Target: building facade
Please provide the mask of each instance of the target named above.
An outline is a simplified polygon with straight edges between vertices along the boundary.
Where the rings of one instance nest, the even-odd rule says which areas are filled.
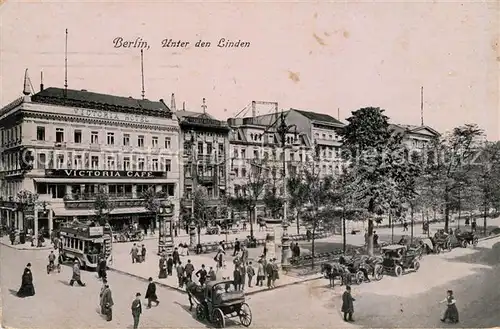
[[[226,122],[217,120],[206,112],[205,98],[203,101],[203,112],[188,111],[184,108],[174,112],[179,121],[180,131],[180,149],[182,153],[180,168],[181,175],[180,184],[182,200],[181,205],[183,215],[187,224],[192,213],[193,201],[193,193],[199,187],[204,188],[207,194],[206,207],[207,220],[225,217],[223,204],[229,182],[229,138],[229,128]]]
[[[439,132],[428,126],[424,125],[419,126],[415,125],[395,124],[391,124],[390,128],[395,132],[403,134],[403,142],[409,149],[414,150],[422,150],[426,148],[437,138],[441,136]]]
[[[25,86],[24,96],[3,108],[0,113],[0,173],[2,180],[0,190],[3,198],[1,215],[4,223],[22,230],[30,228],[36,230],[44,228],[48,233],[61,221],[87,218],[96,214],[94,203],[96,195],[100,191],[109,195],[113,207],[109,215],[110,224],[119,229],[135,221],[141,226],[156,225],[153,220],[155,216],[145,208],[142,193],[149,189],[165,193],[174,204],[177,218],[179,210],[179,161],[178,157],[179,137],[179,126],[171,111],[162,101],[156,102],[89,92],[48,87],[33,95]],[[38,195],[40,201],[44,201],[44,209],[37,209],[33,220],[26,220],[16,207],[17,195],[20,190],[27,190]],[[32,162],[26,168],[26,161]]]

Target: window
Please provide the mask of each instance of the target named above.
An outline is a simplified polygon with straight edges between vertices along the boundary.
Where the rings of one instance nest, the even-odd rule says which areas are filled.
[[[246,159],[246,152],[243,148],[241,151],[241,157],[242,159]]]
[[[38,126],[37,129],[37,140],[40,141],[45,141],[45,127],[41,126]]]
[[[61,143],[64,142],[64,129],[62,128],[56,128],[56,141],[57,143]]]
[[[208,155],[212,154],[213,148],[212,149],[212,145],[211,143],[207,143],[207,154],[210,154]]]
[[[144,166],[145,164],[144,158],[139,158],[138,161],[138,169],[139,171],[144,170]]]
[[[98,137],[99,133],[96,131],[92,131],[91,134],[91,144],[98,144]]]
[[[219,145],[218,143],[219,155],[225,154],[224,153],[224,144],[220,143]]]
[[[153,136],[152,139],[152,147],[158,147],[158,138],[157,136]]]
[[[171,170],[171,160],[165,160],[165,170],[166,172],[170,172]]]
[[[259,151],[258,150],[254,150],[253,153],[254,159],[259,159]]]
[[[92,156],[91,159],[91,168],[94,169],[98,169],[99,165],[99,157],[97,156]]]
[[[144,147],[144,137],[143,135],[139,135],[138,138],[137,143],[138,147]]]
[[[82,167],[82,155],[75,155],[74,162],[75,169],[81,169]]]
[[[169,137],[165,137],[164,143],[164,147],[168,149],[170,149],[171,145],[171,138]]]
[[[57,168],[63,168],[64,164],[64,154],[58,154],[57,157]]]
[[[42,153],[41,153],[39,154],[38,155],[38,164],[37,168],[40,169],[45,169],[46,167],[46,155]]]
[[[246,168],[242,168],[241,171],[241,175],[242,177],[246,177]]]
[[[130,146],[130,134],[124,134],[123,137],[123,145],[126,146]]]
[[[130,158],[128,157],[124,157],[123,162],[123,169],[126,170],[130,170]]]
[[[152,171],[158,171],[159,169],[158,159],[152,159]]]
[[[114,158],[109,156],[108,158],[107,156],[107,168],[110,169],[114,169],[115,163]]]
[[[74,133],[74,143],[77,143],[78,144],[82,143],[82,134],[81,130],[75,130]]]
[[[107,135],[107,144],[110,145],[114,145],[114,133],[112,132],[108,132]]]
[[[198,142],[198,152],[199,154],[203,154],[204,153],[204,149],[203,144],[202,142]]]

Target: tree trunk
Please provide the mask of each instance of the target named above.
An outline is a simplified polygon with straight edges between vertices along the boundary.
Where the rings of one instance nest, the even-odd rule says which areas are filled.
[[[449,191],[447,188],[445,191],[445,212],[445,224],[444,228],[445,232],[448,232],[449,226],[450,205],[449,202]]]
[[[486,236],[487,228],[487,205],[485,201],[485,203],[483,217],[483,223],[484,227],[483,228],[483,232],[484,236]]]
[[[254,209],[250,209],[249,214],[250,233],[250,236],[252,240],[254,236],[253,225],[253,218],[252,218],[255,214],[255,213]]]
[[[296,224],[297,234],[300,234],[300,223],[299,219],[300,217],[300,213],[297,209],[296,220]]]
[[[369,219],[368,222],[368,236],[367,251],[369,256],[373,256],[373,230],[374,228],[373,219]]]
[[[317,222],[313,221],[312,235],[311,240],[312,245],[311,245],[312,263],[311,268],[314,269],[315,263],[315,237],[316,223]]]

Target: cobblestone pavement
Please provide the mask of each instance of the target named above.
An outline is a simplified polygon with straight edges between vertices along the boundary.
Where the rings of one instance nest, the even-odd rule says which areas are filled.
[[[47,275],[45,271],[48,252],[37,251],[20,251],[0,246],[0,261],[2,265],[0,272],[3,314],[2,323],[3,327],[20,328],[131,328],[132,320],[129,307],[137,291],[145,294],[146,284],[139,280],[113,272],[108,272],[109,281],[115,303],[113,321],[107,323],[98,313],[98,296],[101,285],[94,272],[82,271],[82,280],[87,283],[87,287],[71,287],[66,284],[71,276],[71,268],[63,266],[61,273]],[[253,314],[252,328],[318,328],[347,327],[340,321],[337,310],[339,301],[332,292],[315,286],[326,283],[321,280],[307,284],[291,286],[268,293],[249,296],[248,301]],[[175,291],[158,287],[157,292],[161,301],[160,305],[149,310],[145,309],[139,325],[144,328],[196,328],[207,327],[207,323],[199,323],[187,309],[188,301],[186,296]],[[22,299],[15,296],[20,284],[22,271],[28,262],[32,263],[36,296]],[[228,322],[228,327],[242,327],[238,323]]]

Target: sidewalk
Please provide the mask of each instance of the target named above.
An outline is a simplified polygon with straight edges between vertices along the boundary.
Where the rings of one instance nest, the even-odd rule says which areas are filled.
[[[130,253],[131,243],[114,245],[113,254],[113,263],[109,266],[111,270],[146,281],[151,277],[160,285],[166,287],[185,293],[184,289],[178,287],[178,282],[175,267],[173,270],[173,276],[170,276],[165,279],[158,279],[159,269],[159,257],[156,253],[156,241],[150,240],[142,242],[148,250],[146,257],[146,261],[142,263],[132,263]],[[207,273],[210,267],[215,268],[214,254],[191,254],[188,256],[181,256],[182,265],[186,265],[188,258],[194,266],[196,272],[204,263]],[[275,289],[287,286],[317,279],[323,277],[317,274],[301,277],[295,277],[281,273]],[[232,279],[233,264],[231,255],[229,252],[225,257],[227,266],[225,270],[222,270],[217,273],[217,279],[222,279],[223,275],[228,276]],[[252,287],[245,286],[245,293],[249,295],[271,290],[264,286],[259,288],[255,286],[256,277],[253,277]],[[253,258],[251,253],[250,258],[254,266],[255,272],[257,272],[256,262]],[[198,281],[197,280],[193,274],[194,281]]]
[[[42,247],[33,247],[31,246],[31,242],[27,242],[24,244],[20,244],[12,245],[11,243],[8,235],[7,235],[0,238],[0,245],[2,245],[13,249],[20,250],[49,250],[53,249],[53,247],[46,239],[45,242]]]

